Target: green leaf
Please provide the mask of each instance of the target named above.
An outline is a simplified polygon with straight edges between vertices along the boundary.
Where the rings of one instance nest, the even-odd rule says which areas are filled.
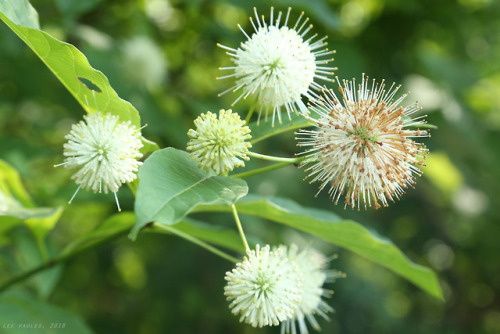
[[[4,13],[13,23],[19,25],[36,29],[40,28],[39,24],[38,15],[36,11],[31,5],[28,0],[16,0],[12,1],[6,0],[2,0],[0,3],[0,11]]]
[[[229,177],[217,176],[212,172],[208,173],[198,168],[197,163],[191,159],[187,152],[171,148],[167,148],[153,153],[139,170],[139,185],[135,203],[136,223],[130,234],[131,239],[135,239],[140,229],[148,223],[155,222],[167,225],[171,225],[178,222],[197,206],[201,204],[211,204],[222,201],[226,204],[231,204],[247,194],[248,188],[244,180]]]
[[[159,148],[158,144],[143,137],[141,138],[143,145],[143,146],[140,150],[140,152],[144,155],[150,152],[153,152],[159,149]]]
[[[4,216],[0,218],[0,233],[4,232],[22,221],[28,226],[40,243],[43,240],[48,232],[54,227],[62,213],[62,208],[34,208],[31,200],[22,183],[19,175],[16,170],[5,162],[0,160],[0,216]]]
[[[72,45],[58,40],[42,31],[14,23],[8,16],[10,10],[18,0],[2,0],[0,4],[0,19],[26,43],[54,74],[88,113],[102,112],[118,115],[122,121],[130,120],[135,127],[140,127],[140,118],[136,109],[128,102],[120,98],[110,85],[108,80],[104,74],[90,66],[86,57]]]
[[[311,126],[307,119],[297,114],[292,114],[290,120],[287,116],[283,116],[282,123],[275,122],[274,127],[269,120],[269,122],[259,122],[261,123],[254,122],[249,125],[251,132],[252,137],[251,142],[253,144],[275,135],[294,130]]]
[[[29,219],[24,220],[24,224],[31,230],[36,239],[40,242],[45,238],[48,233],[52,230],[58,221],[64,210],[60,207],[51,210],[47,215],[40,217],[40,216],[28,218]]]
[[[33,51],[45,64],[88,113],[100,112],[113,114],[119,116],[121,121],[129,121],[139,129],[141,123],[138,111],[127,101],[120,98],[110,85],[109,81],[103,73],[91,67],[85,55],[72,45],[58,40],[43,31],[38,30],[38,16],[27,0],[2,0],[0,4],[0,19],[28,45]],[[143,154],[159,149],[156,144],[142,137],[144,147],[140,150]],[[36,26],[34,22],[32,16],[36,16]]]
[[[265,198],[249,195],[236,204],[239,213],[253,215],[292,227],[316,236],[351,251],[387,268],[411,282],[433,296],[442,299],[442,294],[437,277],[433,271],[423,266],[415,264],[410,260],[390,241],[375,234],[356,222],[349,220],[344,220],[329,211],[303,207],[288,199],[276,198]],[[212,205],[199,207],[196,211],[229,211],[232,209],[225,206]]]
[[[23,334],[27,333],[50,334],[61,333],[65,332],[75,334],[92,334],[91,329],[78,317],[61,308],[37,300],[25,294],[11,292],[0,296],[0,322],[2,330],[1,333],[8,334]]]
[[[60,209],[48,208],[26,208],[19,202],[15,198],[6,196],[0,189],[0,216],[5,216],[14,217],[22,220],[27,219],[43,219],[53,217]]]
[[[242,253],[244,252],[244,247],[238,234],[233,230],[223,228],[217,225],[213,225],[186,217],[174,226],[172,228],[183,232],[203,241]],[[155,233],[171,234],[164,230],[153,226],[152,228],[144,231]]]
[[[2,191],[4,196],[10,197],[14,197],[21,202],[23,206],[32,207],[33,205],[30,197],[23,185],[19,174],[14,168],[4,161],[0,159],[0,191]]]

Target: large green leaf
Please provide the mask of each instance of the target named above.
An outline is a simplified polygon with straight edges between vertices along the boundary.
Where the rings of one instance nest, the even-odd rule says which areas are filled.
[[[0,294],[0,323],[1,333],[6,334],[23,334],[27,333],[50,334],[61,333],[84,334],[92,334],[91,329],[78,317],[61,308],[42,302],[24,294],[16,293]]]
[[[430,269],[412,262],[390,241],[375,234],[356,222],[349,220],[344,220],[329,211],[303,207],[288,199],[276,198],[265,198],[249,195],[236,204],[239,213],[254,215],[304,231],[358,254],[389,269],[408,280],[437,298],[442,298],[442,292],[439,285],[437,276]],[[218,205],[200,206],[196,211],[231,211],[229,207]]]
[[[248,188],[244,180],[229,177],[217,176],[212,172],[208,173],[198,168],[197,163],[191,159],[187,152],[171,148],[167,148],[153,153],[139,170],[139,185],[135,203],[136,223],[129,237],[135,239],[140,229],[148,223],[155,222],[167,225],[175,224],[185,217],[192,209],[201,204],[211,204],[222,201],[226,204],[231,204],[247,194]]]
[[[58,40],[43,31],[21,24],[27,24],[25,20],[18,20],[17,16],[30,15],[32,7],[16,5],[17,2],[27,3],[27,0],[1,0],[0,5],[0,19],[22,39],[46,65],[77,100],[87,112],[94,113],[98,111],[118,115],[122,121],[130,120],[135,126],[140,127],[140,119],[137,110],[128,102],[120,98],[110,85],[108,80],[104,74],[90,66],[86,57],[72,45]],[[25,13],[19,11],[26,7]],[[12,8],[19,8],[13,13]]]

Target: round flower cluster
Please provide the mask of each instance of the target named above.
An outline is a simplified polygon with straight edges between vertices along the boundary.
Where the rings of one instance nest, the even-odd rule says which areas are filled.
[[[71,131],[65,137],[68,141],[64,145],[65,162],[61,164],[70,169],[78,169],[72,177],[79,186],[70,201],[74,198],[80,187],[97,192],[113,192],[119,209],[116,193],[122,184],[136,179],[136,173],[142,162],[137,160],[143,156],[139,150],[143,145],[141,139],[141,133],[129,122],[120,122],[118,116],[109,114],[94,113],[85,115],[83,121],[73,125]]]
[[[196,129],[189,129],[188,136],[192,138],[188,143],[187,150],[192,151],[190,155],[194,160],[198,162],[200,168],[204,169],[208,172],[212,167],[216,173],[226,175],[235,168],[245,165],[243,160],[249,160],[247,153],[252,144],[244,141],[251,138],[249,126],[245,126],[245,121],[241,120],[239,115],[229,110],[220,110],[218,119],[216,114],[209,112],[198,117],[194,122]]]
[[[307,319],[313,328],[319,331],[320,327],[314,315],[318,314],[326,320],[328,320],[327,313],[333,312],[333,308],[328,305],[321,297],[330,297],[333,292],[322,288],[325,282],[332,282],[337,278],[344,277],[344,274],[331,270],[325,270],[327,265],[327,261],[323,255],[310,247],[299,252],[297,246],[293,244],[288,248],[285,246],[281,246],[289,261],[297,266],[300,270],[303,280],[301,291],[301,300],[292,318],[282,323],[282,332],[289,333],[297,333],[297,325],[301,334],[307,334],[308,332],[305,319]]]
[[[324,282],[343,275],[339,273],[324,271],[325,260],[321,255],[309,249],[298,252],[298,248],[294,244],[289,248],[283,245],[273,249],[268,245],[262,248],[258,244],[255,250],[247,250],[247,257],[230,272],[226,273],[227,284],[225,288],[225,294],[230,303],[233,314],[240,315],[240,321],[247,323],[255,327],[282,325],[283,330],[296,332],[296,322],[301,333],[307,333],[306,317],[315,329],[320,328],[313,315],[317,313],[325,317],[327,312],[334,311],[322,300],[322,296],[328,296],[332,293],[322,288]]]
[[[336,204],[341,195],[345,193],[345,206],[366,208],[373,205],[377,208],[388,205],[388,200],[393,201],[401,196],[406,188],[414,183],[414,175],[420,175],[421,171],[415,165],[425,165],[423,161],[428,151],[423,144],[414,142],[411,138],[425,137],[430,136],[426,130],[411,130],[407,128],[424,125],[423,116],[412,118],[408,117],[421,109],[417,103],[404,107],[400,105],[407,95],[407,93],[394,100],[395,95],[400,87],[393,84],[387,91],[384,81],[379,84],[374,81],[370,85],[367,77],[363,76],[361,84],[357,87],[355,81],[344,81],[339,87],[342,97],[342,101],[330,90],[325,90],[322,96],[312,102],[311,109],[319,116],[307,118],[318,127],[314,130],[299,130],[298,146],[309,147],[304,153],[306,157],[302,165],[310,165],[306,170],[311,182],[320,181],[320,191],[330,184],[329,194]]]
[[[289,118],[292,111],[299,110],[304,114],[308,113],[306,106],[301,99],[303,95],[311,99],[312,89],[321,89],[320,85],[313,80],[317,79],[330,80],[328,76],[333,74],[335,68],[324,66],[334,59],[317,59],[335,53],[325,48],[325,37],[314,41],[315,35],[307,39],[304,38],[313,27],[308,22],[308,18],[303,19],[304,12],[299,17],[292,29],[287,26],[291,10],[290,7],[283,21],[281,12],[274,19],[274,11],[272,7],[269,22],[259,16],[254,8],[256,23],[250,18],[253,27],[255,32],[249,37],[239,25],[243,33],[249,39],[237,49],[230,48],[219,44],[219,46],[227,50],[236,66],[220,68],[224,70],[234,70],[233,74],[220,77],[219,79],[233,77],[237,78],[235,85],[221,94],[231,91],[243,90],[234,103],[253,94],[260,108],[259,115],[264,111],[267,119],[268,111],[272,110],[272,125],[277,115],[280,124],[282,107],[286,110]]]

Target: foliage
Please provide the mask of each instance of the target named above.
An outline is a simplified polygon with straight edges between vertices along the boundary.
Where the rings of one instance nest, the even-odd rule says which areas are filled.
[[[31,1],[10,0],[0,2],[1,33],[0,76],[0,256],[1,284],[39,267],[43,269],[15,288],[26,290],[22,293],[0,292],[0,325],[7,323],[64,323],[72,326],[71,333],[92,332],[75,314],[83,315],[95,332],[145,333],[184,332],[238,332],[243,330],[230,315],[222,295],[223,273],[229,269],[228,263],[175,237],[189,236],[240,257],[244,251],[229,213],[235,201],[251,243],[311,242],[328,254],[339,253],[339,259],[331,263],[349,276],[335,285],[336,293],[329,302],[337,311],[322,331],[349,333],[369,332],[460,333],[500,331],[497,291],[499,287],[496,255],[499,251],[499,196],[497,139],[500,126],[496,93],[498,89],[498,5],[495,1],[415,2],[339,0],[294,1],[294,11],[305,10],[319,34],[329,33],[329,47],[337,50],[335,64],[339,78],[360,77],[361,71],[378,78],[404,83],[438,128],[426,142],[431,152],[415,189],[409,189],[402,200],[378,211],[356,212],[332,205],[325,193],[314,197],[317,188],[301,181],[305,172],[292,166],[246,179],[217,176],[200,171],[184,152],[188,131],[196,115],[230,106],[233,97],[215,97],[227,86],[216,80],[218,66],[229,65],[224,53],[215,44],[238,45],[241,35],[235,24],[245,25],[253,4],[265,10],[269,2],[246,3],[239,1],[84,1]],[[124,212],[115,215],[113,198],[81,192],[71,206],[66,203],[76,188],[65,169],[51,167],[62,161],[62,144],[71,124],[81,119],[82,112],[110,112],[143,128],[144,154],[166,147],[147,156],[139,175],[140,182],[129,186],[137,196],[124,188],[118,193]],[[254,150],[278,156],[292,156],[297,153],[292,132],[308,124],[293,113],[291,121],[284,117],[283,124],[251,124]],[[270,165],[252,158],[243,172]],[[244,114],[250,105],[243,100],[232,109]],[[125,237],[131,230],[141,236],[134,242]],[[285,10],[289,2],[273,1],[275,6]],[[423,294],[410,281],[436,298]],[[199,193],[183,191],[198,186]],[[66,264],[56,267],[49,259]]]

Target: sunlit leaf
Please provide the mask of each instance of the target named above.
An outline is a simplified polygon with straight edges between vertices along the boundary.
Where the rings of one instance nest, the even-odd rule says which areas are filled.
[[[4,161],[0,159],[0,189],[6,197],[13,197],[17,199],[22,205],[28,207],[32,207],[33,205],[30,197],[23,185],[19,174],[14,168]]]
[[[45,216],[41,217],[37,216],[28,218],[24,220],[24,224],[31,230],[35,237],[41,242],[46,236],[55,226],[63,212],[63,208],[57,208],[51,209],[50,213]]]
[[[19,175],[13,167],[0,160],[0,216],[2,216],[0,220],[0,233],[9,229],[22,221],[29,227],[37,239],[43,240],[48,232],[54,227],[62,213],[62,208],[34,208],[30,198],[23,186]]]

